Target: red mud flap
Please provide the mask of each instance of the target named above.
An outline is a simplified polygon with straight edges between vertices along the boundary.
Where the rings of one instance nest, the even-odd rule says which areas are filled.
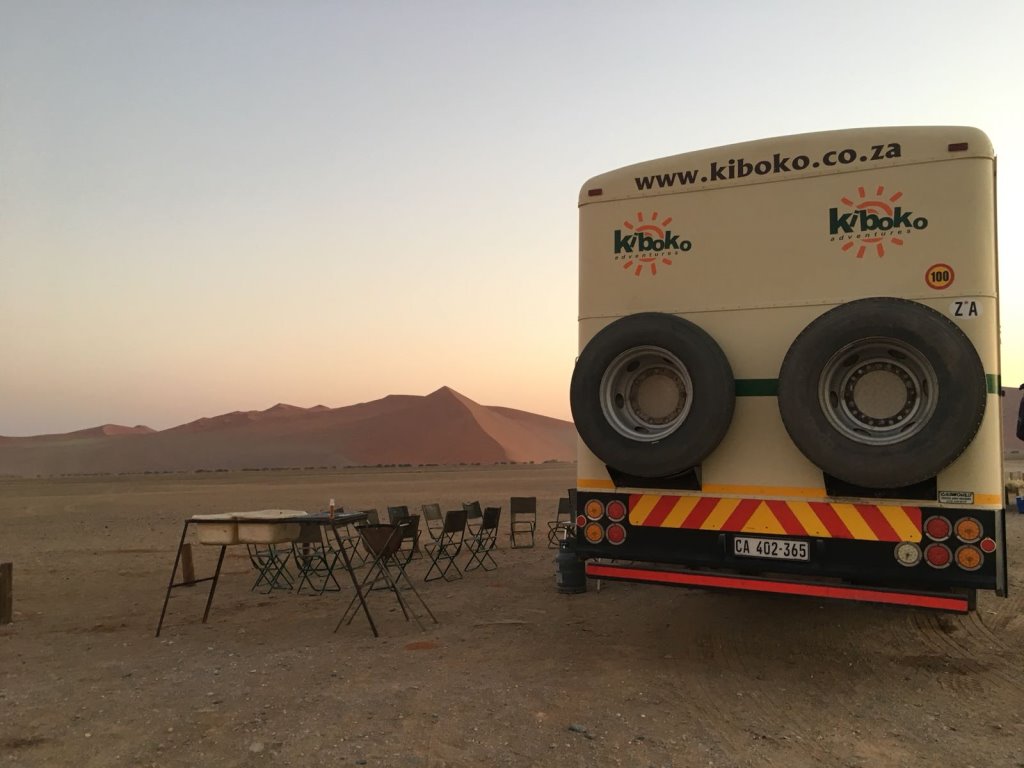
[[[724,589],[794,595],[841,600],[911,606],[967,614],[973,609],[974,594],[923,592],[912,592],[817,582],[790,582],[761,577],[679,570],[670,570],[588,561],[586,565],[586,576],[594,578],[697,588]]]

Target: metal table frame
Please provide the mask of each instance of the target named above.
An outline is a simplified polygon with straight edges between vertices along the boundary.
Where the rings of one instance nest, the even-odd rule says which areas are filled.
[[[262,518],[257,521],[262,524],[284,524],[291,523],[329,525],[337,543],[344,565],[374,636],[380,637],[370,613],[360,584],[338,531],[338,526],[366,520],[366,512],[340,512],[332,516],[327,513],[318,513],[309,515],[274,518]],[[190,525],[223,524],[224,520],[212,521],[200,520],[189,518],[184,523],[155,636],[159,637],[165,617],[171,591],[176,588],[207,582],[211,583],[201,623],[206,623],[213,601],[227,547],[235,545],[221,544],[214,575],[188,581],[175,582],[182,552]],[[240,513],[239,519],[244,521],[244,514]]]

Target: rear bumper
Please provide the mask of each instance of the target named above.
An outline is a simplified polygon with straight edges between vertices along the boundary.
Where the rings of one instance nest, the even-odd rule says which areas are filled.
[[[774,578],[653,566],[648,564],[642,565],[588,561],[586,565],[586,575],[591,578],[707,589],[720,589],[791,595],[828,599],[907,606],[959,613],[968,613],[975,608],[975,590],[953,591],[911,591],[858,586],[820,581],[787,581]]]

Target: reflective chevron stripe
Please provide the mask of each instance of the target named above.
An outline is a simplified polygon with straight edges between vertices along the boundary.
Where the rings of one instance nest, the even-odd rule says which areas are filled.
[[[700,496],[675,496],[635,494],[629,497],[629,523],[635,526],[835,538],[871,541],[921,541],[921,509],[912,506],[791,501]]]

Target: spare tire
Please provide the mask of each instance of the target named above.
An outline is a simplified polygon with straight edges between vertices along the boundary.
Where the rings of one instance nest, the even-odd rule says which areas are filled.
[[[801,452],[824,472],[848,483],[872,489],[887,489],[913,485],[935,476],[967,448],[979,429],[986,405],[986,380],[983,365],[971,341],[952,321],[933,309],[909,300],[879,297],[853,301],[830,310],[809,324],[792,344],[782,363],[778,388],[778,404],[787,432]]]
[[[581,352],[574,369],[570,390],[570,403],[576,427],[586,446],[603,462],[622,473],[645,478],[661,478],[678,474],[699,464],[722,440],[731,422],[735,399],[735,383],[729,362],[715,340],[697,325],[673,315],[658,313],[640,313],[616,320],[596,334]]]

